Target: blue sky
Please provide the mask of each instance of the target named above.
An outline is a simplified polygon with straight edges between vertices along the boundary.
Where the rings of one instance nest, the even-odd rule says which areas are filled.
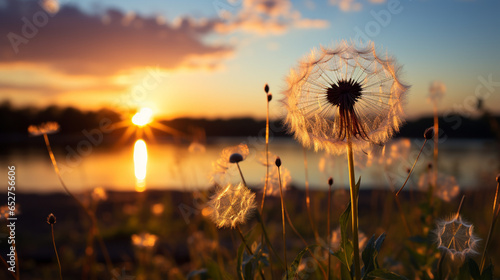
[[[406,110],[408,117],[412,118],[431,113],[433,109],[427,101],[429,84],[434,80],[441,80],[447,86],[447,93],[440,106],[442,112],[463,107],[474,95],[476,89],[481,86],[480,78],[493,81],[486,104],[492,111],[500,106],[500,56],[498,52],[500,44],[499,19],[500,3],[496,1],[377,0],[366,1],[332,0],[328,1],[304,0],[295,1],[281,0],[233,0],[234,4],[226,0],[204,1],[162,1],[158,0],[136,1],[109,0],[99,1],[72,1],[60,1],[61,8],[70,3],[88,15],[103,16],[111,8],[118,10],[121,17],[134,12],[136,18],[144,20],[161,17],[178,39],[152,50],[148,48],[130,53],[141,58],[143,53],[152,52],[150,56],[125,62],[114,60],[103,66],[115,65],[121,70],[131,68],[129,72],[106,68],[106,74],[78,73],[69,70],[62,71],[57,57],[35,59],[31,56],[16,56],[12,59],[0,56],[0,69],[9,79],[0,77],[0,89],[4,86],[10,90],[0,92],[0,100],[9,98],[14,104],[43,106],[52,103],[92,108],[111,105],[118,96],[125,95],[144,78],[146,67],[160,67],[169,76],[143,100],[136,106],[151,106],[159,114],[168,118],[184,116],[211,117],[251,116],[260,118],[264,116],[265,100],[262,88],[268,82],[276,100],[281,97],[280,91],[286,87],[285,77],[302,57],[321,44],[330,45],[343,39],[356,39],[358,29],[364,31],[380,50],[394,56],[403,67],[403,80],[411,85]],[[90,90],[75,92],[70,85],[63,88],[54,85],[40,93],[8,82],[29,70],[41,79],[46,76],[55,83],[65,76],[76,85],[85,84]],[[38,49],[48,46],[58,39],[43,30],[35,38]],[[222,20],[217,13],[217,5],[231,10],[236,18]],[[3,32],[18,30],[22,22],[6,22]],[[130,35],[129,41],[137,48],[142,48],[137,38],[148,39],[140,34]],[[272,114],[277,118],[282,110],[278,102],[272,102]],[[179,45],[188,39],[198,45],[192,49]],[[106,84],[106,90],[94,93],[101,83]],[[96,57],[96,64],[107,56],[90,56],[89,60]],[[76,94],[86,102],[74,104]],[[20,70],[5,72],[15,64]],[[126,48],[123,43],[116,43],[116,49]],[[179,62],[171,63],[172,58],[179,58]],[[70,34],[77,40],[79,33]],[[25,48],[35,48],[31,42]],[[181,37],[180,32],[185,32],[186,39]],[[53,27],[50,21],[46,29]],[[55,14],[54,21],[61,15]],[[377,22],[377,15],[383,15]],[[110,39],[109,46],[114,46]]]

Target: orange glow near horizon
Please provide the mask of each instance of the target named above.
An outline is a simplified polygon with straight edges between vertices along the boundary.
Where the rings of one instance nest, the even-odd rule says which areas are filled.
[[[135,188],[137,192],[143,192],[146,187],[146,179],[147,159],[148,159],[146,143],[141,138],[135,142],[134,149],[134,163],[136,182],[136,186]]]

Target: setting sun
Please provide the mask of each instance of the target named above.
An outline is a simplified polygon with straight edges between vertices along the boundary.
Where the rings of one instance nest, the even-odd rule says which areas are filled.
[[[132,118],[132,123],[134,123],[136,125],[141,127],[146,125],[150,123],[152,121],[152,117],[153,113],[152,109],[148,108],[142,108],[140,111],[135,114]]]

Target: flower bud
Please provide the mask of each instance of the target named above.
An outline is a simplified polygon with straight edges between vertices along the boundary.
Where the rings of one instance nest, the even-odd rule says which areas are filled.
[[[243,161],[243,156],[241,154],[237,153],[234,153],[230,155],[229,160],[230,163],[237,163]]]
[[[51,212],[47,218],[47,223],[51,225],[56,223],[56,218]]]
[[[424,138],[427,140],[432,139],[434,135],[434,129],[435,128],[431,127],[427,129],[426,129],[424,133]]]
[[[499,184],[500,182],[500,174],[498,174],[496,178],[496,180]]]
[[[269,88],[268,84],[265,84],[265,85],[264,89],[266,94],[269,93]]]
[[[281,161],[280,157],[276,157],[276,159],[275,163],[277,167],[280,167],[281,165]]]
[[[332,186],[334,181],[332,177],[329,177],[328,181],[328,185],[331,186]]]
[[[268,103],[269,102],[272,100],[272,95],[270,92],[267,96]]]

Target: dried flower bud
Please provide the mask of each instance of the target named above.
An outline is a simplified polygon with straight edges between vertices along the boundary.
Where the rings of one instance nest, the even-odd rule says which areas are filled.
[[[269,103],[272,99],[272,93],[270,93],[267,95],[267,99]]]
[[[266,94],[269,93],[269,88],[268,84],[265,84],[265,85],[264,89]]]
[[[496,178],[496,180],[499,184],[500,182],[500,174],[498,174]]]
[[[277,167],[280,167],[281,165],[281,161],[280,157],[276,157],[276,159],[275,163]]]
[[[47,223],[51,225],[56,223],[56,217],[51,213],[50,213],[47,218]]]
[[[334,181],[332,177],[329,177],[328,181],[328,185],[331,186],[332,186]]]
[[[428,163],[427,167],[429,171],[430,170],[433,168],[433,164],[432,163]]]
[[[435,128],[431,127],[427,129],[426,129],[424,133],[424,138],[427,140],[432,139],[434,135],[434,129]]]
[[[229,160],[230,163],[237,163],[243,161],[243,156],[241,154],[237,153],[234,153],[230,155]]]

